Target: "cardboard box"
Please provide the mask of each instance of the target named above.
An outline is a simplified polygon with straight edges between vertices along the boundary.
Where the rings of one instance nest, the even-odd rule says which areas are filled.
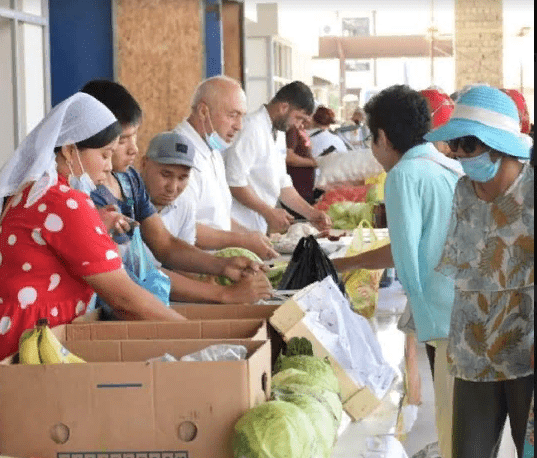
[[[369,415],[381,402],[368,387],[359,386],[348,376],[344,369],[332,356],[322,344],[302,321],[306,314],[299,305],[293,300],[288,300],[279,307],[274,313],[270,319],[271,324],[283,337],[286,342],[293,337],[305,337],[312,342],[314,355],[320,357],[328,357],[332,367],[339,381],[344,409],[351,417],[355,422]]]
[[[72,351],[86,360],[86,364],[30,365],[0,365],[0,453],[16,457],[65,458],[232,458],[231,441],[234,424],[247,409],[267,400],[270,387],[270,342],[246,340],[189,340],[72,341],[69,345]],[[157,357],[167,352],[179,357],[218,343],[243,344],[248,350],[248,358],[242,361],[202,362],[145,362],[148,358]]]
[[[231,319],[255,319],[263,318],[268,320],[279,307],[282,304],[258,304],[194,304],[173,302],[171,307],[186,318],[190,320],[206,320]],[[285,347],[285,341],[277,330],[272,325],[268,325],[268,335],[271,342],[271,347],[272,355],[271,359],[273,369],[277,358],[280,353]]]
[[[256,318],[258,319],[208,320],[191,320],[183,322],[116,321],[92,322],[76,322],[72,324],[59,326],[53,328],[57,336],[68,343],[74,340],[122,340],[187,339],[243,339],[264,340],[268,339],[267,324],[266,319]]]
[[[263,318],[268,319],[280,305],[232,304],[199,304],[172,302],[170,307],[190,320],[203,320],[226,319],[254,319]]]

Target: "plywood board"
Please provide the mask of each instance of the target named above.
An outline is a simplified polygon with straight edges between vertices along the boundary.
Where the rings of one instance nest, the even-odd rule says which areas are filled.
[[[117,34],[117,69],[118,81],[127,87],[140,104],[144,113],[143,121],[138,134],[138,144],[140,151],[136,164],[138,166],[140,157],[145,154],[150,139],[159,132],[172,129],[188,115],[191,97],[196,86],[202,78],[203,64],[202,34],[200,0],[117,0],[116,30]]]

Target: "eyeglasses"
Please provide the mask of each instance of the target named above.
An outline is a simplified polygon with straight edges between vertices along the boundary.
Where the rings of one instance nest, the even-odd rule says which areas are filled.
[[[373,135],[374,134],[370,133],[362,140],[362,144],[366,147],[371,147],[371,143],[373,139]]]
[[[468,136],[462,137],[446,141],[451,151],[454,153],[458,151],[459,147],[467,154],[471,154],[475,151],[478,144],[482,143],[477,137],[472,136]]]

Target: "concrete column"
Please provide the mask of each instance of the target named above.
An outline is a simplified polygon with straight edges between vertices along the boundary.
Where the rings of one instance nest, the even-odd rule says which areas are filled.
[[[503,0],[455,0],[455,59],[456,89],[459,90],[467,84],[482,82],[498,87],[503,87]]]

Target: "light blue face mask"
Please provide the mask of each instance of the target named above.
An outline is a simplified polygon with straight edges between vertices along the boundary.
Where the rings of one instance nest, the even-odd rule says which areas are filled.
[[[230,143],[225,142],[219,134],[214,130],[211,134],[205,134],[205,140],[208,145],[212,150],[223,151],[230,147]]]
[[[465,173],[471,180],[479,182],[487,182],[493,179],[498,172],[502,161],[499,158],[496,162],[492,162],[489,151],[487,151],[478,156],[469,158],[458,158]]]
[[[81,176],[76,177],[70,164],[68,164],[71,173],[68,179],[69,186],[74,189],[78,190],[89,196],[96,188],[96,187],[93,181],[90,177],[85,171],[80,159],[79,153],[77,147],[76,149],[78,162],[83,172]]]
[[[209,125],[212,131],[210,134],[205,133],[204,137],[206,142],[210,149],[222,152],[223,151],[230,147],[231,144],[226,142],[216,131],[213,127],[209,111],[207,113],[207,118],[209,122]]]

